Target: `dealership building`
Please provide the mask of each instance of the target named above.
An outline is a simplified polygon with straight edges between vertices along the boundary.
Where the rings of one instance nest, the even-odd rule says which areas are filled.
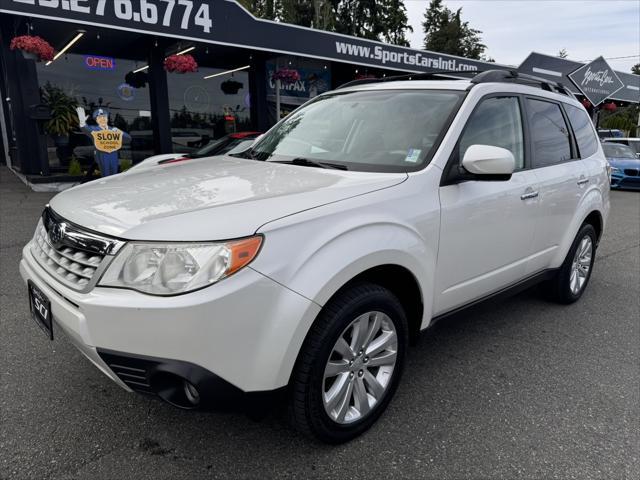
[[[52,115],[44,100],[56,95],[57,102],[74,101],[90,113],[101,107],[109,112],[109,123],[128,133],[132,140],[120,151],[120,158],[134,163],[155,153],[187,152],[231,132],[265,131],[279,118],[316,95],[358,78],[449,71],[448,78],[464,77],[456,72],[508,69],[562,83],[579,96],[586,92],[576,86],[575,72],[584,70],[583,64],[532,52],[518,68],[408,48],[256,18],[233,0],[0,0],[0,128],[0,153],[14,169],[34,182],[65,179],[71,157],[82,158],[92,155],[92,144],[79,131],[62,138],[47,132],[43,125]],[[613,79],[605,87],[606,101],[622,105],[640,101],[640,76],[611,70],[604,77]],[[18,50],[10,49],[11,40],[24,34],[41,37],[54,47],[57,55],[53,61],[37,62]],[[167,73],[164,59],[175,54],[194,56],[199,70],[191,73]],[[295,80],[275,81],[279,74],[295,69]],[[592,82],[602,82],[602,77],[592,76]]]

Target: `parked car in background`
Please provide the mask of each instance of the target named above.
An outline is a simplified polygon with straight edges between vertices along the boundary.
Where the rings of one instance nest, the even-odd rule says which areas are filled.
[[[239,406],[248,398],[265,406],[269,398],[288,401],[290,421],[301,432],[335,444],[353,439],[373,425],[391,401],[404,370],[410,342],[434,323],[479,302],[544,281],[552,299],[565,304],[578,301],[586,290],[610,209],[608,167],[595,129],[584,107],[563,86],[495,69],[478,74],[471,80],[364,80],[318,96],[285,118],[242,154],[167,163],[71,188],[55,196],[44,210],[31,241],[23,249],[20,270],[26,284],[33,318],[51,340],[61,331],[107,376],[126,390],[154,395],[179,408],[195,408],[230,401]]]
[[[598,134],[599,138],[603,139],[606,138],[611,138],[624,137],[624,133],[621,130],[617,129],[604,129],[600,128],[602,129],[598,129]]]
[[[261,134],[261,132],[237,132],[225,136],[219,139],[213,141],[201,148],[188,153],[179,152],[168,154],[162,154],[149,157],[132,167],[129,171],[137,171],[158,165],[168,163],[173,163],[185,160],[229,154],[240,153],[250,148],[255,141]]]
[[[638,157],[640,157],[640,138],[636,137],[624,137],[620,138],[608,138],[603,140],[603,142],[610,143],[615,143],[625,145],[631,148]]]
[[[612,142],[605,142],[602,146],[605,155],[611,167],[611,188],[635,189],[640,190],[640,159],[634,151],[629,146]]]

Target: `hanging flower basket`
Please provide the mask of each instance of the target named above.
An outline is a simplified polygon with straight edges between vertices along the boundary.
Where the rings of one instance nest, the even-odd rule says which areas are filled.
[[[582,100],[582,105],[586,108],[584,109],[589,109],[592,105],[590,101],[586,98]]]
[[[286,85],[295,83],[301,79],[300,75],[298,71],[293,69],[280,69],[272,74],[272,81],[280,80],[281,83]]]
[[[166,58],[164,62],[164,68],[167,72],[172,73],[179,73],[181,74],[198,72],[198,65],[196,61],[193,56],[186,54],[182,55],[172,55]]]
[[[604,103],[603,107],[605,110],[613,112],[616,111],[617,107],[617,106],[614,102]]]
[[[54,57],[54,49],[47,41],[38,36],[23,35],[15,37],[11,40],[10,47],[11,50],[21,50],[23,55],[25,58],[40,61],[51,61]]]
[[[234,95],[238,93],[239,89],[243,88],[243,83],[237,81],[233,79],[229,79],[221,83],[220,87],[225,95]]]

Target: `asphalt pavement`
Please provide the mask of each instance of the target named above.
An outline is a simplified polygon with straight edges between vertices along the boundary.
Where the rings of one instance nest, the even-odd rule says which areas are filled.
[[[9,170],[0,166],[0,479],[65,479],[352,478],[513,479],[517,478],[640,479],[640,192],[612,192],[612,211],[608,227],[599,249],[591,283],[580,302],[566,307],[548,302],[537,288],[503,301],[484,305],[442,322],[422,336],[417,346],[411,350],[403,381],[387,412],[367,434],[348,444],[335,447],[319,444],[294,433],[276,412],[258,423],[241,414],[181,411],[153,399],[125,392],[95,369],[61,334],[51,343],[29,316],[26,288],[17,270],[22,248],[31,237],[40,212],[52,194],[30,192]]]

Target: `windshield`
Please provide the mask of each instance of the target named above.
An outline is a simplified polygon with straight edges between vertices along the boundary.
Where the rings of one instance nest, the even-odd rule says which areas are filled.
[[[339,93],[320,97],[290,115],[261,139],[250,152],[251,157],[261,160],[292,163],[309,166],[332,166],[350,170],[400,172],[417,170],[429,161],[434,152],[442,132],[452,112],[462,99],[464,92],[429,90],[380,90]]]
[[[619,158],[628,158],[635,159],[637,158],[633,150],[629,147],[625,145],[607,142],[603,144],[603,149],[606,157]]]

